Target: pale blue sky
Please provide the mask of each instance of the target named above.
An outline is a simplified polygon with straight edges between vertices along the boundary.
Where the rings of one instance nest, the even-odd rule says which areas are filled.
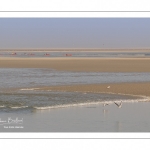
[[[150,48],[150,19],[148,18],[89,18],[0,18],[0,49],[7,48]]]

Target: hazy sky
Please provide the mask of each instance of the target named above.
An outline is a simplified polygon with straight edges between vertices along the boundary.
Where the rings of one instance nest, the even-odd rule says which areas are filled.
[[[142,19],[138,18],[107,18],[29,18],[0,18],[0,48],[60,48],[150,48],[150,18],[145,18]]]

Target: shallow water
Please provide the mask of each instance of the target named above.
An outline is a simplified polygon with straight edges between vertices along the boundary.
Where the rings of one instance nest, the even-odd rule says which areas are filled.
[[[119,109],[116,105],[112,103],[111,105],[105,107],[101,104],[97,105],[90,105],[74,107],[70,107],[58,109],[41,110],[37,110],[30,112],[22,112],[18,113],[18,112],[1,113],[0,128],[0,132],[57,132],[150,132],[150,122],[149,118],[150,110],[150,106],[149,102],[127,102],[122,104],[122,108]],[[18,123],[12,123],[12,120],[18,120]],[[6,121],[5,123],[4,125],[4,121]],[[8,122],[9,119],[9,124]]]
[[[59,71],[48,69],[27,69],[5,68],[0,70],[1,79],[0,94],[0,112],[19,111],[31,111],[34,109],[46,109],[66,107],[73,106],[90,104],[95,103],[101,103],[106,101],[109,102],[118,101],[125,100],[123,101],[134,100],[144,100],[147,98],[139,97],[113,94],[99,93],[91,93],[69,92],[58,92],[46,91],[38,90],[38,88],[42,86],[63,85],[83,84],[106,83],[110,83],[133,82],[150,82],[150,73],[97,73],[93,72],[89,73],[83,72],[69,72]]]
[[[135,104],[143,101],[147,101],[147,105],[149,105],[149,98],[145,97],[124,95],[115,94],[97,93],[68,92],[44,91],[37,89],[42,86],[65,85],[83,84],[106,83],[113,83],[136,82],[150,82],[150,73],[144,72],[146,73],[116,73],[76,72],[72,72],[58,71],[50,69],[34,69],[23,68],[25,69],[17,68],[0,68],[0,131],[8,132],[10,131],[21,132],[33,131],[38,132],[51,132],[49,131],[58,132],[74,132],[87,131],[85,132],[100,131],[120,131],[149,131],[148,126],[150,123],[141,122],[141,128],[137,128],[131,127],[131,125],[135,126],[136,120],[132,121],[131,118],[129,125],[127,120],[126,115],[131,115],[123,109],[121,107],[121,111],[113,110],[112,108],[120,110],[114,103],[115,102],[119,104],[122,100],[123,106],[126,105],[130,107],[131,104]],[[103,111],[100,116],[103,117],[104,114],[106,119],[102,118],[99,123],[94,119],[94,114],[90,114],[92,107],[98,111]],[[112,113],[116,114],[124,110],[122,113],[117,115],[125,117],[124,119],[118,120],[112,119],[115,118]],[[84,122],[84,117],[80,108],[85,109],[89,108],[90,111],[83,111],[86,112],[86,121]],[[90,123],[88,122],[94,120],[93,124],[85,125],[85,122]],[[20,123],[16,122],[12,123],[16,119],[20,120]],[[75,110],[80,111],[76,113],[81,116],[76,116]],[[109,117],[108,119],[107,112],[110,111]],[[133,113],[136,113],[136,108],[134,108]],[[100,105],[101,110],[96,109]],[[104,108],[103,104],[108,104]],[[71,114],[66,114],[71,112],[70,111],[74,113]],[[116,129],[117,125],[120,129]],[[138,111],[144,111],[139,109],[138,109]],[[122,128],[122,124],[125,126]],[[16,129],[12,128],[16,126]],[[81,114],[78,113],[81,111]],[[62,125],[61,127],[58,125]]]
[[[9,52],[7,51],[3,52],[5,51],[0,51],[0,56],[3,57],[21,57],[25,58],[32,57],[98,57],[102,58],[103,56],[103,58],[108,57],[117,57],[115,58],[120,57],[150,57],[150,52],[123,52],[125,51],[121,52],[122,51],[118,52],[104,52],[100,51],[94,52],[90,51],[92,52],[87,52],[83,51],[85,52],[79,51],[81,52],[77,51],[79,52],[72,51],[60,52],[61,51],[55,52],[45,52],[43,51],[39,52],[41,51],[27,52],[15,51]]]
[[[91,93],[69,92],[54,92],[48,91],[50,92],[40,91],[35,91],[31,92],[22,92],[8,93],[4,93],[0,94],[0,112],[14,112],[27,111],[31,112],[35,110],[36,109],[40,110],[41,109],[47,109],[60,108],[78,106],[82,106],[90,104],[98,104],[102,103],[103,104],[105,103],[110,104],[117,101],[129,102],[144,101],[148,100],[148,99],[140,97],[114,94]]]
[[[138,72],[132,73],[115,73],[87,72],[72,72],[58,71],[50,69],[46,69],[26,68],[20,69],[16,68],[0,68],[0,76],[1,76],[0,80],[1,84],[0,86],[0,90],[6,88],[18,88],[18,87],[22,88],[26,88],[43,86],[62,85],[84,84],[104,83],[112,83],[131,82],[150,82],[150,77],[149,79],[150,74],[149,72],[139,73]]]

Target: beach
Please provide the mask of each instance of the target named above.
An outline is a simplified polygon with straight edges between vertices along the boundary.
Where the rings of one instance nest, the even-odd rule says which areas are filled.
[[[149,33],[150,20],[146,18],[83,18],[34,18],[29,18],[2,18],[0,28],[1,32],[0,49],[0,132],[149,132],[150,122],[149,116],[150,112],[150,32]]]
[[[6,124],[5,129],[3,125],[0,126],[0,132],[149,132],[149,127],[150,123],[148,118],[150,103],[149,105],[150,97],[150,81],[149,77],[150,69],[149,65],[150,63],[150,58],[88,58],[68,57],[46,58],[32,58],[0,57],[0,66],[2,86],[0,88],[1,95],[0,100],[1,121],[5,120],[9,117],[23,119],[23,123],[18,130],[14,128],[8,129]],[[113,103],[115,102],[119,104],[122,100],[122,107],[120,108]],[[107,102],[108,106],[102,106]]]
[[[150,58],[0,58],[0,68],[48,68],[57,70],[62,71],[85,72],[139,72],[150,72]],[[73,85],[65,86],[43,87],[39,87],[43,90],[45,89],[47,90],[66,91],[93,92],[101,92],[129,94],[146,96],[150,96],[150,83],[148,82],[141,83],[135,82],[137,83],[117,83],[101,84]],[[110,86],[110,88],[109,89],[106,87]]]

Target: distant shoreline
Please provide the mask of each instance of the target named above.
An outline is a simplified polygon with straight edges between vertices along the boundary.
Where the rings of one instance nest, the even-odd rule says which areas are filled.
[[[93,48],[57,48],[47,49],[43,48],[42,50],[42,48],[38,49],[32,48],[34,49],[30,48],[32,49],[0,49],[0,52],[16,52],[14,51],[19,52],[30,52],[28,51],[33,52],[83,52],[81,51],[86,52],[91,52],[89,51],[94,52],[150,52],[150,48],[143,48],[137,49],[135,48],[127,49],[115,48],[113,49],[109,48],[111,49],[107,48],[106,49],[104,48],[105,49]]]

